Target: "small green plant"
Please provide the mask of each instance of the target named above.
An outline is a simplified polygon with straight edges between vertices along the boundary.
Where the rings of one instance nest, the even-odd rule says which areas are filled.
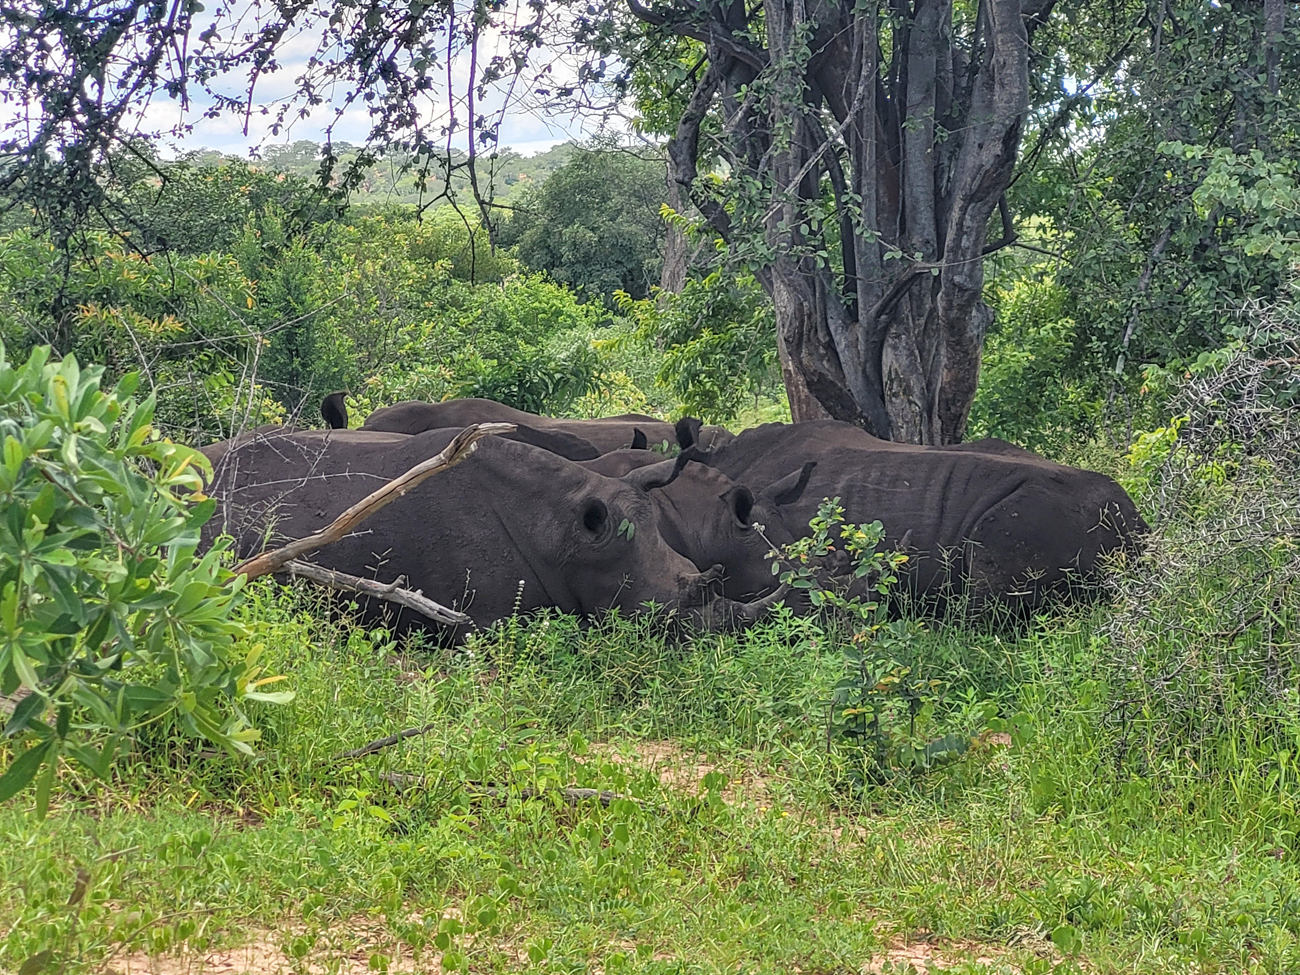
[[[910,657],[917,632],[915,624],[904,620],[889,621],[882,600],[896,583],[908,556],[880,549],[885,535],[881,522],[846,524],[840,498],[824,499],[810,525],[811,533],[774,553],[773,570],[782,582],[805,592],[812,605],[832,612],[849,622],[849,636],[843,650],[844,672],[832,689],[827,743],[847,749],[854,759],[849,778],[855,788],[922,774],[950,763],[968,751],[970,735],[953,730],[943,711],[942,681],[923,678],[899,659]],[[990,709],[976,707],[974,723],[984,726]]]
[[[100,389],[102,367],[81,368],[73,356],[51,363],[49,347],[37,347],[23,366],[10,365],[0,344],[0,694],[14,705],[3,731],[7,767],[0,779],[0,803],[36,780],[38,813],[44,814],[60,758],[73,761],[99,778],[105,777],[119,748],[136,729],[172,716],[181,729],[231,751],[249,753],[256,734],[240,707],[247,700],[283,702],[292,695],[260,689],[281,678],[257,678],[256,649],[246,657],[237,656],[236,641],[244,632],[229,616],[240,600],[242,581],[220,565],[224,547],[216,546],[196,561],[199,531],[216,507],[200,493],[209,464],[196,450],[163,440],[152,426],[153,397],[138,404],[131,396],[139,377],[129,373],[111,392]]]
[[[867,594],[887,595],[907,557],[903,553],[877,551],[885,533],[880,521],[864,524],[846,524],[840,498],[823,499],[816,516],[810,521],[811,534],[788,544],[772,564],[772,572],[785,584],[805,592],[813,606],[834,609],[857,621],[868,623],[876,620],[880,607],[879,600],[863,597],[863,585]]]

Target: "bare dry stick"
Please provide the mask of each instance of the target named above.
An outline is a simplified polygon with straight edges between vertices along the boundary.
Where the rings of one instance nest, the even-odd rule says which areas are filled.
[[[372,741],[361,747],[340,753],[334,757],[334,761],[362,757],[377,752],[407,739],[425,734],[439,727],[439,723],[429,723],[422,726],[406,729],[400,732]]]
[[[516,425],[507,423],[481,423],[467,426],[437,455],[422,462],[350,507],[325,528],[311,536],[296,540],[278,549],[259,555],[236,566],[234,573],[245,575],[248,580],[279,571],[289,562],[344,537],[363,521],[431,476],[458,464],[475,451],[478,440],[489,435],[510,433],[517,429]]]
[[[438,622],[450,625],[465,625],[473,622],[470,616],[446,607],[424,596],[421,592],[400,587],[405,578],[400,576],[394,582],[386,584],[300,561],[292,559],[282,567],[281,571],[339,590],[352,592],[392,602],[417,612]]]

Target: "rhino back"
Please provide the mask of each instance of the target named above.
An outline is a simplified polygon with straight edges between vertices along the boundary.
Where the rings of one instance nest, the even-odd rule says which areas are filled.
[[[538,444],[574,460],[582,460],[625,447],[631,443],[636,429],[643,430],[651,443],[675,442],[675,431],[671,424],[638,414],[596,419],[560,419],[532,414],[487,399],[465,398],[435,403],[408,401],[375,411],[366,420],[361,429],[415,434],[441,428],[461,427],[478,422],[508,422],[575,440],[558,442],[571,444],[568,449],[551,444]],[[589,453],[589,448],[573,449],[573,444],[580,443],[594,445],[595,453]]]
[[[774,482],[792,462],[818,461],[802,498],[783,509],[790,529],[803,532],[824,497],[840,497],[848,522],[882,521],[888,543],[905,543],[914,556],[906,579],[915,592],[933,592],[949,583],[971,583],[992,600],[1015,594],[1014,602],[1035,606],[1047,591],[1057,592],[1081,575],[1093,578],[1104,555],[1136,548],[1136,538],[1147,527],[1120,485],[1104,475],[1056,464],[1002,442],[964,449],[923,447],[879,441],[848,425],[828,420],[790,426],[768,425],[743,434],[714,454],[714,462],[731,476],[759,484]]]

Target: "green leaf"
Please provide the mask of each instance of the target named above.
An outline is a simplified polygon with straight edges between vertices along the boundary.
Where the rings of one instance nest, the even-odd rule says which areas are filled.
[[[26,751],[17,758],[0,778],[0,802],[7,801],[27,786],[40,768],[42,763],[54,744],[54,738],[47,738]]]
[[[1077,954],[1082,946],[1082,939],[1077,930],[1072,925],[1064,924],[1054,929],[1051,934],[1051,941],[1067,956]]]
[[[51,742],[50,754],[46,756],[44,768],[37,780],[36,791],[36,815],[39,820],[44,820],[48,812],[51,791],[58,764],[57,760],[58,754],[57,742]]]
[[[46,702],[44,696],[39,693],[30,693],[16,706],[2,733],[7,737],[12,737],[25,730],[32,719],[43,710]]]
[[[296,693],[292,691],[269,692],[249,691],[242,696],[247,700],[280,705],[288,704],[294,700]]]

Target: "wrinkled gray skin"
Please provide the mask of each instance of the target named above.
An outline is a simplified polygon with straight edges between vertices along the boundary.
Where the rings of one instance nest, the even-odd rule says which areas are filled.
[[[658,510],[659,529],[669,546],[698,565],[722,565],[725,597],[746,601],[774,592],[777,586],[767,554],[775,546],[782,546],[793,540],[777,501],[767,493],[756,495],[746,486],[739,485],[715,468],[687,461],[673,480],[648,494]],[[653,451],[629,449],[611,452],[581,465],[604,475],[628,479],[634,475],[652,474],[665,479],[677,463],[672,460],[662,461]],[[764,527],[761,533],[753,527],[755,522]],[[788,503],[795,499],[782,497]]]
[[[495,435],[502,439],[512,440],[542,448],[569,460],[580,461],[592,460],[602,455],[590,442],[575,435],[559,430],[541,430],[519,424],[515,431]],[[230,445],[245,442],[252,438],[301,431],[300,427],[268,424],[247,432],[239,437],[213,444],[204,449],[214,461],[217,455],[229,449]],[[333,428],[346,431],[346,426]],[[346,412],[341,416],[346,422]]]
[[[823,498],[840,496],[847,522],[882,521],[889,546],[902,544],[912,557],[905,575],[907,588],[928,605],[944,610],[954,595],[965,592],[972,613],[1001,606],[1018,614],[1030,613],[1052,597],[1093,595],[1108,556],[1121,552],[1136,554],[1147,526],[1124,490],[1108,476],[1054,463],[1008,443],[992,440],[950,447],[923,447],[878,440],[853,426],[835,421],[814,421],[795,425],[769,424],[744,432],[712,454],[708,461],[735,480],[759,486],[785,475],[791,463],[817,461],[805,491],[784,510],[786,525],[795,532],[810,522]]]
[[[400,404],[389,417],[391,424],[362,427],[366,429],[403,433],[411,435],[435,429],[455,426],[462,428],[476,422],[508,422],[516,424],[520,429],[511,434],[499,435],[546,449],[570,460],[581,461],[593,459],[603,453],[588,440],[570,430],[556,426],[547,426],[549,420],[515,410],[510,411],[522,419],[482,419],[432,426],[421,424],[417,411],[402,412],[400,408],[409,404]],[[348,429],[348,413],[343,392],[334,392],[323,398],[320,409],[322,417],[330,429]],[[532,420],[544,421],[540,426]]]
[[[408,401],[375,411],[366,420],[361,429],[414,434],[440,428],[461,427],[478,422],[510,422],[542,430],[564,432],[590,441],[601,454],[632,445],[637,429],[642,432],[651,446],[666,442],[670,444],[678,443],[678,431],[673,425],[639,413],[596,419],[561,419],[537,416],[487,399],[465,398],[435,403]],[[699,434],[700,446],[707,448],[720,445],[732,435],[722,427],[704,427]]]
[[[468,613],[479,626],[544,606],[584,615],[615,607],[630,614],[650,600],[713,626],[740,624],[765,612],[769,605],[741,606],[713,597],[720,569],[703,573],[667,545],[659,533],[656,508],[642,489],[596,474],[539,447],[489,436],[460,465],[431,477],[362,523],[353,534],[314,553],[313,562],[348,573],[387,582],[401,575],[430,598]],[[444,448],[458,430],[440,430],[412,437],[398,434],[340,430],[262,434],[204,449],[217,463],[209,494],[219,501],[218,513],[204,530],[207,539],[222,531],[232,534],[243,557],[319,531],[352,504]],[[425,625],[422,617],[400,621]]]

